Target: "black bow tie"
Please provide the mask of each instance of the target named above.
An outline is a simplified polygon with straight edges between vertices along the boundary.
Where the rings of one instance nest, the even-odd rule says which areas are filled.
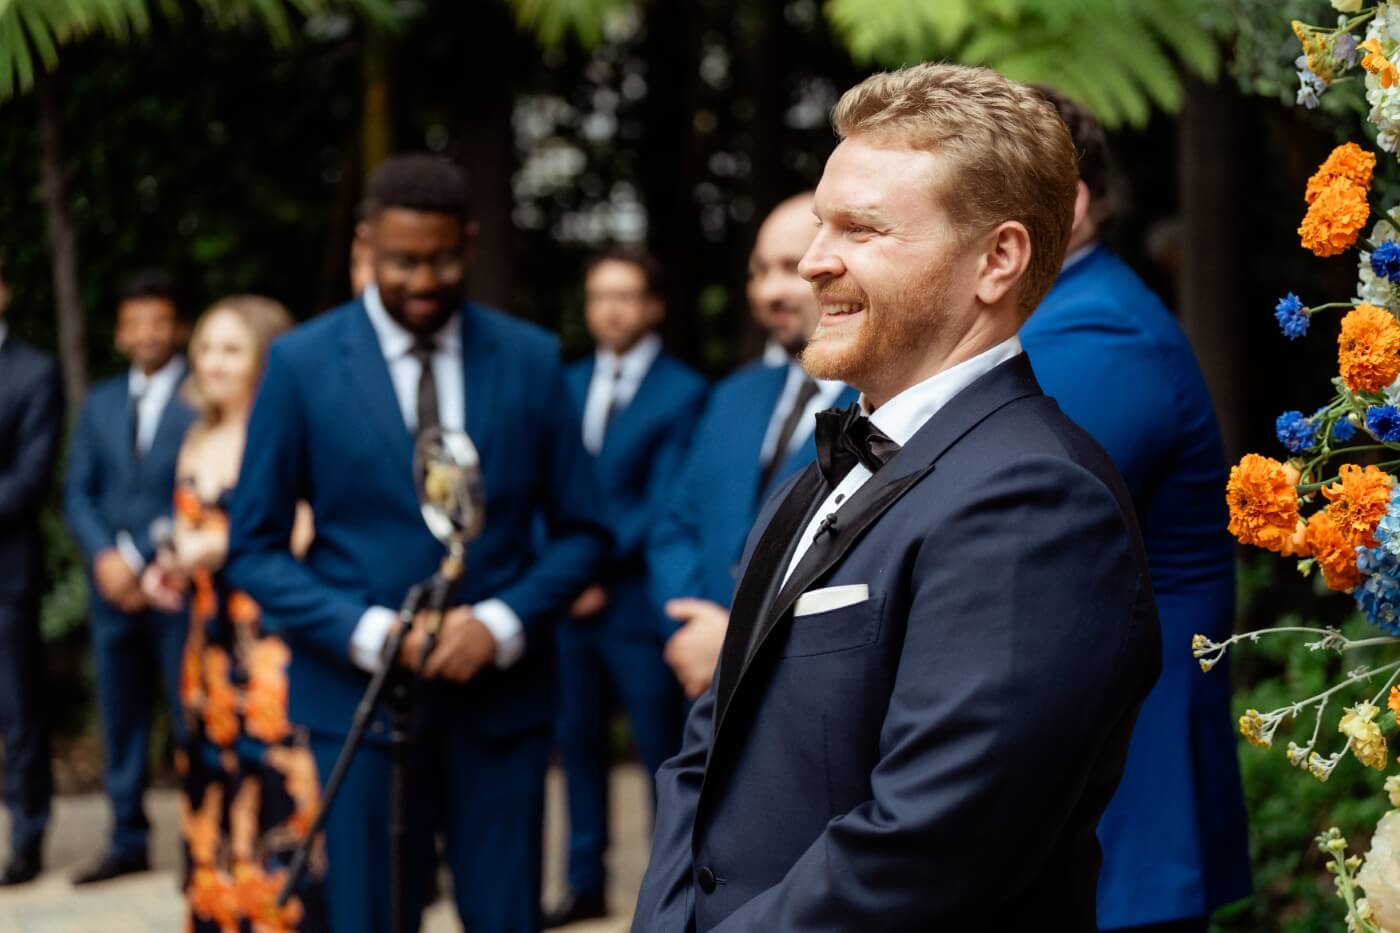
[[[859,403],[854,401],[846,410],[831,409],[816,414],[815,438],[818,454],[818,465],[831,488],[835,488],[857,463],[861,463],[872,473],[878,472],[900,449],[900,445],[881,432],[861,411]]]

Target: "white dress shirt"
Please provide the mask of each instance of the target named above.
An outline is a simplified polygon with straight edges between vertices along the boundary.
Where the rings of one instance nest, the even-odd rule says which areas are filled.
[[[656,333],[648,333],[638,340],[636,344],[621,356],[606,348],[598,348],[583,415],[582,434],[584,447],[595,456],[601,451],[611,415],[630,404],[651,366],[662,349],[662,340]]]
[[[149,375],[134,367],[129,371],[128,380],[129,398],[138,398],[136,444],[137,450],[144,456],[151,448],[163,414],[186,372],[186,362],[182,356],[175,355],[162,368]],[[134,573],[139,574],[145,570],[146,562],[128,530],[121,529],[114,535],[117,549]],[[123,437],[130,436],[123,431]]]
[[[362,299],[385,359],[405,425],[412,433],[416,428],[417,395],[421,364],[412,354],[415,337],[388,314],[375,286],[371,285],[363,292]],[[444,430],[465,430],[465,396],[460,315],[454,315],[436,336],[436,345],[432,360],[440,423]],[[517,614],[500,599],[490,599],[473,606],[473,613],[491,633],[496,643],[495,665],[502,668],[511,666],[523,655],[525,644],[523,626]],[[352,635],[349,651],[352,661],[366,671],[375,672],[381,667],[383,645],[390,629],[397,620],[397,613],[388,607],[372,606],[364,613]]]
[[[798,362],[789,357],[786,382],[770,419],[761,450],[760,462],[766,465],[773,459],[779,434],[795,403],[804,380],[809,378]],[[846,385],[839,381],[815,380],[818,390],[808,403],[803,416],[792,435],[785,451],[778,452],[778,456],[785,457],[802,446],[815,428],[815,413],[832,407]]]
[[[1018,335],[1013,337],[963,362],[906,389],[872,412],[863,394],[860,400],[861,408],[876,428],[902,447],[943,407],[957,394],[1000,364],[1020,354],[1022,350]],[[862,464],[857,463],[828,496],[814,515],[801,537],[783,578],[784,585],[809,549],[823,520],[834,513],[874,475]]]
[[[788,365],[791,361],[791,356],[783,346],[773,338],[769,338],[765,343],[762,355],[762,360],[765,366],[778,367]]]

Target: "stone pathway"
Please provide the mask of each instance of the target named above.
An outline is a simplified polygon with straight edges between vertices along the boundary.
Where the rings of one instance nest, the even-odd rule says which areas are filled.
[[[150,791],[146,807],[152,822],[153,872],[82,889],[72,887],[66,879],[102,852],[110,819],[104,797],[95,794],[58,797],[45,852],[47,872],[37,883],[0,894],[0,933],[179,933],[185,929],[183,900],[179,888],[178,796],[173,790]],[[628,929],[630,912],[646,864],[649,830],[647,777],[641,768],[630,764],[614,770],[609,899],[616,915],[607,920],[565,927],[568,933],[622,933]],[[562,890],[565,853],[563,781],[557,769],[550,774],[546,820],[545,903],[552,903]],[[450,904],[440,900],[426,915],[423,933],[453,933],[461,929]],[[8,860],[8,817],[0,807],[0,860]]]

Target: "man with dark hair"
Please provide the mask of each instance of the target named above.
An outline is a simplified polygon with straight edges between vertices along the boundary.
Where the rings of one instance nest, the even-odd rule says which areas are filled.
[[[1164,670],[1141,710],[1121,783],[1099,826],[1104,858],[1098,893],[1099,929],[1186,933],[1206,930],[1212,910],[1251,893],[1248,837],[1226,676],[1203,677],[1185,647],[1197,631],[1221,641],[1233,631],[1234,547],[1226,528],[1226,460],[1209,393],[1186,335],[1162,302],[1129,267],[1098,241],[1100,228],[1112,218],[1109,152],[1103,130],[1088,112],[1061,94],[1040,88],[1061,114],[1075,143],[1080,179],[1067,257],[1057,282],[1021,330],[1021,339],[1045,392],[1108,451],[1129,486],[1142,527],[1162,631]]]
[[[652,773],[678,749],[685,708],[684,696],[661,655],[671,626],[647,598],[644,540],[675,470],[687,447],[706,392],[704,379],[664,351],[657,329],[665,315],[658,264],[644,253],[613,249],[590,259],[585,276],[585,321],[598,346],[595,355],[568,368],[567,379],[585,447],[592,454],[616,546],[615,560],[574,605],[571,621],[558,630],[562,703],[557,736],[567,777],[569,808],[569,895],[544,917],[546,928],[606,915],[604,854],[607,846],[608,784],[611,744],[610,716],[614,697],[625,707],[644,766]]]
[[[59,368],[53,358],[11,334],[3,318],[11,297],[0,253],[0,568],[0,686],[0,736],[3,740],[4,762],[3,798],[9,812],[11,828],[10,862],[0,874],[0,888],[32,881],[42,869],[42,844],[49,816],[52,786],[47,717],[44,701],[44,661],[39,623],[39,604],[44,585],[44,547],[39,517],[50,482],[64,425],[64,406]]]
[[[409,929],[416,929],[433,873],[433,831],[442,833],[459,916],[472,933],[514,933],[538,928],[543,794],[555,706],[552,625],[598,572],[610,544],[598,491],[572,415],[557,343],[548,333],[465,298],[478,228],[469,216],[465,178],[448,159],[423,155],[391,158],[373,174],[368,193],[370,215],[360,230],[374,274],[361,297],[296,329],[272,346],[251,419],[238,490],[233,498],[227,579],[257,602],[292,649],[290,679],[292,719],[307,725],[322,782],[326,779],[372,672],[386,664],[419,665],[427,636],[417,625],[397,658],[382,654],[406,591],[435,572],[446,551],[422,521],[413,471],[415,434],[435,428],[468,432],[479,451],[486,499],[484,531],[468,548],[468,569],[425,664],[409,789]],[[382,709],[342,783],[326,827],[327,893],[331,925],[339,933],[391,929],[389,838],[391,756]],[[301,563],[287,547],[299,501],[315,514],[316,538]]]
[[[159,269],[134,274],[121,289],[115,336],[117,350],[131,361],[130,372],[94,386],[81,409],[70,449],[64,496],[66,519],[92,569],[90,608],[104,751],[104,780],[115,814],[110,850],[97,864],[74,880],[81,885],[147,869],[148,824],[142,805],[147,769],[149,734],[159,680],[164,680],[174,730],[182,731],[177,691],[187,620],[150,607],[139,585],[140,574],[155,554],[150,531],[153,520],[170,514],[178,452],[195,413],[177,396],[188,367],[178,351],[182,333],[173,278]]]

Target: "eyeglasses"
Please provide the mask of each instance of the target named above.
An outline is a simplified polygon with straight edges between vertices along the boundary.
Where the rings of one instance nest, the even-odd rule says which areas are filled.
[[[416,256],[398,253],[382,253],[379,258],[380,273],[387,273],[396,278],[408,279],[422,266],[426,266],[437,280],[444,281],[453,281],[461,278],[465,271],[465,260],[458,252],[438,253],[432,256]]]

